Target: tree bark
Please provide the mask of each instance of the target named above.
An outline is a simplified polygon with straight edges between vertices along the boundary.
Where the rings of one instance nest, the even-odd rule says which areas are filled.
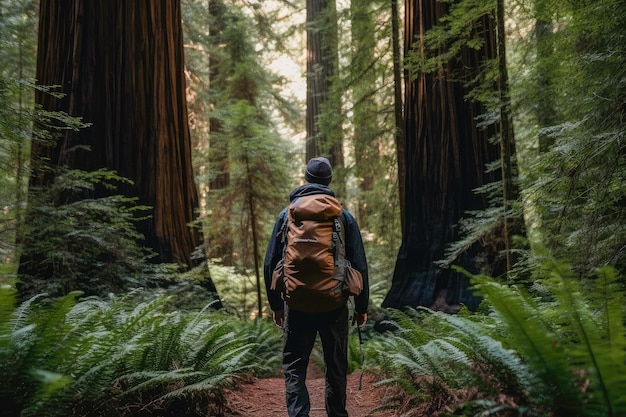
[[[340,117],[336,119],[341,113],[340,97],[338,93],[332,94],[332,78],[338,66],[337,43],[337,26],[336,5],[334,0],[306,0],[307,10],[306,16],[307,26],[307,87],[306,110],[306,160],[319,156],[327,156],[334,168],[334,187],[337,195],[344,195],[345,184],[343,182],[343,174],[341,169],[344,165],[343,146],[343,137],[341,133]],[[338,120],[337,123],[326,123],[323,129],[320,123],[322,118]]]
[[[202,243],[200,233],[188,225],[195,220],[198,200],[191,162],[191,148],[186,106],[182,31],[179,1],[67,0],[41,0],[37,78],[39,85],[58,86],[64,97],[59,99],[49,94],[38,93],[35,100],[46,110],[63,111],[72,116],[80,117],[92,126],[78,132],[66,132],[54,147],[33,143],[32,159],[49,158],[51,164],[90,171],[105,167],[134,182],[120,190],[125,195],[139,198],[139,203],[152,207],[151,217],[138,226],[145,239],[144,244],[157,252],[156,262],[173,262],[187,266],[193,265],[192,253]],[[31,186],[44,186],[51,181],[50,174],[40,174],[31,178]],[[85,145],[89,150],[75,149]]]
[[[406,163],[405,152],[406,146],[405,131],[403,113],[402,86],[402,68],[401,64],[402,58],[402,53],[400,45],[400,31],[399,26],[400,18],[398,8],[398,0],[391,0],[392,38],[393,62],[394,84],[394,103],[396,151],[398,168],[398,180],[400,211],[401,230],[404,230],[406,220],[405,205],[406,197]]]
[[[479,103],[466,100],[467,88],[454,75],[462,69],[469,79],[478,72],[482,58],[495,58],[496,49],[494,21],[486,17],[475,24],[475,29],[485,34],[485,44],[481,50],[465,49],[458,59],[444,65],[435,73],[408,73],[405,82],[405,123],[406,201],[403,239],[393,276],[392,286],[382,305],[397,308],[425,306],[444,311],[456,311],[461,303],[475,309],[479,301],[468,288],[468,280],[462,275],[437,264],[444,256],[446,246],[459,238],[458,222],[468,210],[479,210],[488,207],[485,197],[474,192],[476,188],[486,183],[500,180],[500,173],[485,174],[485,164],[499,160],[499,147],[489,142],[489,138],[494,135],[493,129],[478,129],[475,119],[485,111]],[[447,10],[446,4],[430,0],[405,0],[405,54],[411,51],[424,53],[423,34],[438,23]],[[480,259],[490,254],[485,248],[475,245],[459,256],[456,263],[472,272],[478,272]]]

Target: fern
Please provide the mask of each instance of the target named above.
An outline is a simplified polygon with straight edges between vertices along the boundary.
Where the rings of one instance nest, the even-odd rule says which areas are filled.
[[[378,368],[381,378],[381,384],[389,384],[398,386],[410,400],[410,404],[425,401],[430,403],[430,412],[434,413],[439,406],[439,399],[450,397],[453,390],[472,385],[478,381],[471,368],[471,363],[464,344],[456,335],[438,331],[448,327],[438,315],[422,308],[422,310],[392,311],[393,320],[387,324],[397,329],[384,338],[371,340],[367,348],[367,355],[372,367]]]
[[[440,412],[433,400],[438,396],[446,396],[445,404],[455,404],[471,415],[497,415],[514,412],[527,415],[580,416],[620,416],[626,414],[626,365],[625,290],[614,268],[602,267],[595,281],[579,281],[565,264],[556,261],[544,264],[543,277],[527,289],[522,286],[503,283],[484,276],[471,277],[476,290],[489,308],[489,315],[465,311],[453,316],[424,309],[390,312],[392,319],[387,326],[393,329],[387,337],[372,342],[368,352],[371,364],[381,372],[382,383],[398,385],[412,402],[427,402],[431,415]],[[462,395],[471,392],[474,386],[481,390],[473,396]]]
[[[571,336],[571,340],[566,339],[569,355],[569,365],[571,370],[581,374],[581,379],[590,381],[585,401],[585,407],[590,410],[590,415],[601,413],[611,416],[620,415],[626,411],[626,399],[622,396],[626,389],[626,349],[624,319],[624,291],[622,286],[618,284],[616,271],[606,266],[598,271],[598,278],[592,287],[588,290],[580,288],[578,281],[573,278],[571,272],[564,264],[552,263],[548,267],[552,275],[548,283],[560,305],[565,306],[562,312],[561,332]]]
[[[3,325],[2,339],[8,341],[2,348],[2,369],[3,377],[0,392],[7,411],[10,415],[36,415],[38,409],[58,392],[68,386],[68,379],[49,366],[57,360],[56,352],[60,350],[59,335],[63,335],[65,314],[72,308],[77,294],[70,294],[45,307],[35,302],[37,297],[25,302],[13,311],[9,326]],[[8,305],[15,305],[17,294],[10,289],[2,288],[3,297],[12,300]],[[20,396],[15,392],[16,387],[21,387]]]
[[[498,327],[490,320],[475,321],[476,317],[462,317],[443,314],[438,313],[441,319],[450,325],[450,329],[463,342],[464,350],[468,355],[472,363],[479,368],[482,376],[489,380],[484,381],[494,394],[506,394],[520,403],[526,403],[531,400],[531,396],[539,398],[545,389],[542,383],[522,360],[515,350],[506,348],[497,337]],[[488,381],[492,381],[491,386]]]
[[[282,357],[278,353],[282,352],[283,338],[282,330],[277,328],[273,322],[269,320],[262,320],[233,322],[227,317],[223,317],[232,323],[235,334],[235,338],[239,340],[246,340],[249,342],[253,342],[245,359],[245,362],[254,364],[254,373],[258,376],[275,376],[280,372]]]
[[[542,381],[535,392],[539,395],[530,395],[532,399],[560,413],[572,412],[579,409],[581,405],[581,399],[579,394],[571,383],[571,377],[566,358],[566,351],[548,322],[543,319],[538,308],[530,297],[521,289],[500,284],[488,279],[475,277],[474,281],[478,292],[485,297],[488,304],[492,306],[493,314],[505,335],[502,339],[506,345],[516,350],[530,367],[538,380]]]
[[[76,293],[54,300],[43,297],[28,300],[15,308],[15,291],[0,286],[0,300],[4,302],[0,311],[0,366],[3,376],[0,386],[0,398],[8,416],[60,416],[73,415],[96,416],[123,415],[139,408],[170,407],[184,398],[183,403],[205,410],[223,401],[221,390],[243,373],[255,373],[257,358],[249,353],[259,347],[252,332],[233,323],[232,318],[207,309],[194,313],[167,310],[169,297],[158,297],[136,304],[137,293],[105,300],[93,298],[76,301]]]
[[[509,345],[517,350],[528,363],[549,394],[544,403],[557,415],[614,416],[623,415],[626,410],[624,406],[626,345],[624,341],[624,314],[623,307],[624,291],[617,283],[615,271],[607,267],[600,270],[595,285],[583,289],[564,263],[552,262],[545,266],[550,278],[539,283],[542,290],[538,298],[534,298],[517,287],[512,287],[484,278],[473,278],[478,290],[493,307],[494,313],[502,327]]]

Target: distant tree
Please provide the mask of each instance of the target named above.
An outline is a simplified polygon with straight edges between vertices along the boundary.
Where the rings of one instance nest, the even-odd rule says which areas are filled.
[[[279,114],[287,119],[289,103],[276,89],[281,79],[263,66],[266,45],[280,42],[278,33],[268,32],[262,22],[266,17],[256,8],[250,14],[229,2],[187,0],[184,5],[186,9],[186,31],[190,34],[188,47],[191,58],[188,64],[191,87],[192,107],[195,111],[194,122],[198,128],[198,151],[206,156],[199,177],[204,189],[203,224],[206,232],[208,253],[213,262],[233,267],[244,276],[254,275],[256,282],[249,284],[245,280],[243,291],[256,292],[256,312],[244,311],[245,316],[261,316],[263,303],[261,297],[260,256],[278,211],[283,208],[292,179],[287,168],[292,146],[281,138],[275,127],[274,115]],[[261,33],[267,34],[268,38],[260,38]],[[206,137],[201,136],[202,131],[206,132]]]
[[[607,0],[599,2],[560,2],[552,0],[535,0],[526,18],[535,25],[534,42],[526,42],[535,58],[534,69],[519,87],[521,91],[520,101],[532,109],[532,132],[536,132],[528,141],[539,151],[527,167],[529,180],[525,187],[532,213],[538,217],[535,243],[542,250],[537,253],[570,260],[580,277],[592,276],[599,265],[613,265],[622,271],[626,265],[626,228],[623,220],[626,216],[626,171],[624,161],[624,133],[626,129],[624,116],[626,55],[616,51],[623,51],[626,40],[623,28],[626,23],[626,13],[619,0]]]
[[[373,2],[369,1],[352,0],[350,4],[352,58],[350,68],[350,76],[353,107],[354,147],[355,175],[358,180],[359,190],[358,204],[356,212],[361,229],[369,229],[368,225],[373,204],[368,204],[367,194],[373,190],[381,170],[375,168],[382,161],[380,144],[381,140],[379,113],[379,103],[376,97],[378,78],[375,53],[378,40],[376,28],[376,19],[378,15],[373,12],[374,6]]]
[[[338,63],[338,54],[337,47],[338,43],[337,12],[335,0],[306,0],[307,59],[306,66],[307,89],[306,110],[306,160],[319,156],[327,156],[336,170],[333,184],[336,191],[341,195],[345,195],[345,183],[342,127],[341,122],[336,119],[337,115],[341,115],[341,103],[338,95],[332,94],[333,77],[337,75]]]
[[[474,192],[477,188],[501,180],[501,170],[486,170],[491,164],[500,162],[500,147],[489,140],[500,132],[501,126],[491,124],[482,128],[478,126],[478,117],[483,117],[488,109],[475,97],[468,99],[483,66],[491,59],[497,75],[497,51],[496,22],[494,18],[495,3],[469,9],[454,9],[459,14],[466,15],[471,9],[473,17],[468,25],[450,24],[460,32],[472,34],[473,47],[469,47],[466,39],[448,39],[444,46],[435,42],[435,63],[425,60],[425,54],[431,54],[425,35],[430,30],[443,23],[443,18],[453,9],[446,3],[421,0],[412,0],[405,3],[405,53],[410,59],[405,83],[406,185],[405,220],[402,245],[398,257],[391,287],[383,303],[384,307],[426,306],[445,311],[456,311],[461,303],[475,309],[479,300],[470,292],[465,277],[438,263],[445,257],[447,246],[460,238],[459,224],[468,211],[481,210],[488,208],[488,196]],[[503,247],[501,229],[494,227],[484,237],[454,255],[454,263],[474,272],[501,273],[506,270],[495,261]],[[487,86],[496,91],[498,86],[486,82]]]
[[[406,185],[405,187],[406,176],[405,139],[403,111],[402,84],[402,48],[400,44],[400,26],[401,20],[399,14],[398,0],[391,0],[392,54],[393,58],[394,112],[394,133],[396,153],[399,201],[400,211],[400,220],[401,230],[404,230],[405,218],[405,213],[402,207],[405,207],[405,201]]]
[[[28,176],[28,160],[33,112],[32,111],[34,95],[33,85],[35,76],[35,70],[37,14],[37,2],[33,0],[16,0],[0,2],[0,97],[0,150],[0,203],[3,208],[0,218],[0,257],[6,262],[15,265],[15,245],[16,231],[23,222],[23,210],[26,198],[26,191]]]
[[[191,58],[188,65],[190,75],[194,81],[192,90],[195,126],[203,125],[204,133],[197,131],[199,154],[204,155],[204,160],[199,162],[202,169],[198,176],[204,195],[203,214],[207,251],[210,258],[225,265],[236,266],[242,273],[255,269],[254,244],[266,243],[267,229],[273,225],[273,217],[282,207],[293,179],[289,174],[286,161],[291,159],[292,145],[281,138],[275,127],[275,116],[279,115],[289,122],[291,102],[280,95],[276,87],[282,80],[263,66],[265,46],[279,41],[280,33],[269,33],[263,30],[263,24],[254,20],[244,11],[229,2],[217,1],[185,1],[189,9],[185,27],[189,34]],[[260,38],[260,33],[268,34],[268,38]]]
[[[207,228],[207,250],[210,258],[218,259],[226,265],[234,265],[236,239],[232,224],[233,200],[222,196],[230,194],[232,165],[230,155],[232,144],[229,140],[222,140],[225,108],[231,100],[237,100],[241,97],[230,97],[230,70],[233,66],[237,56],[242,53],[239,50],[244,39],[238,39],[234,32],[241,36],[246,36],[239,30],[241,26],[236,23],[238,19],[226,2],[219,0],[209,2],[208,10],[209,14],[209,35],[207,40],[208,66],[208,108],[206,113],[208,121],[208,165],[203,176],[208,187],[210,219],[220,219]]]
[[[343,99],[341,113],[335,112],[335,128],[345,130],[344,147],[347,151],[345,165],[348,181],[348,206],[357,217],[362,230],[367,232],[376,249],[371,253],[372,263],[381,267],[381,273],[372,274],[387,278],[399,244],[399,214],[398,169],[396,147],[398,136],[397,124],[402,121],[401,107],[402,96],[395,96],[395,70],[399,70],[399,65],[394,69],[394,47],[393,14],[388,1],[352,0],[349,9],[339,10],[339,27],[351,29],[339,32],[339,47],[342,64],[337,75],[333,78],[332,91]],[[402,82],[399,74],[397,82]],[[400,110],[396,115],[397,104]]]
[[[535,23],[534,32],[536,47],[536,54],[535,73],[536,87],[533,98],[536,103],[535,110],[535,115],[538,125],[541,130],[538,133],[538,147],[541,152],[548,150],[553,143],[553,139],[546,132],[545,128],[555,125],[558,118],[558,111],[555,104],[555,96],[552,92],[553,86],[553,72],[555,67],[552,61],[555,57],[554,52],[554,34],[553,11],[549,1],[541,0],[535,0],[534,5]]]
[[[55,143],[34,142],[32,149],[32,166],[38,168],[42,159],[56,167],[66,167],[91,172],[106,168],[131,181],[122,183],[116,191],[129,197],[138,197],[139,204],[151,207],[149,218],[139,223],[138,229],[143,237],[143,244],[155,252],[154,262],[173,262],[189,268],[199,261],[194,252],[202,243],[198,229],[190,226],[197,218],[198,200],[191,162],[191,148],[187,115],[180,2],[172,0],[157,2],[128,2],[119,0],[73,1],[41,0],[40,5],[37,65],[37,80],[40,85],[57,86],[62,97],[41,92],[36,95],[36,102],[47,111],[61,111],[81,119],[91,127],[76,131],[66,130]],[[46,171],[36,170],[30,180],[30,188],[47,187],[55,180],[55,169]],[[82,197],[97,198],[111,194],[110,190],[98,186]],[[21,259],[21,274],[37,274],[36,267],[26,259]]]

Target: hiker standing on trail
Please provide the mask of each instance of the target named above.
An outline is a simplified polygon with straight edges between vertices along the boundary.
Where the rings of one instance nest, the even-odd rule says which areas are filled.
[[[305,178],[308,183],[293,190],[290,194],[290,204],[279,215],[267,248],[264,265],[264,276],[268,298],[275,323],[284,329],[283,368],[285,380],[288,417],[309,417],[310,401],[305,381],[310,356],[318,332],[322,343],[325,366],[325,404],[328,417],[347,417],[346,396],[348,361],[347,357],[348,343],[349,315],[347,301],[350,295],[354,296],[355,309],[352,322],[361,328],[366,324],[369,297],[367,261],[359,228],[355,219],[335,198],[334,192],[329,186],[332,179],[332,167],[327,158],[319,157],[310,159],[306,167]],[[358,276],[360,286],[357,291],[346,290],[347,276]]]

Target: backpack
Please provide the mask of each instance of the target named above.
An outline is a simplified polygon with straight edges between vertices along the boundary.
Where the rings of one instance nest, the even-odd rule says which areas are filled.
[[[281,241],[285,250],[273,273],[271,289],[283,291],[285,302],[292,309],[305,312],[324,312],[331,311],[344,305],[350,295],[359,295],[348,289],[346,277],[356,278],[356,288],[359,293],[358,279],[361,278],[360,288],[362,289],[362,278],[359,272],[351,268],[349,263],[345,258],[345,238],[341,220],[342,206],[333,196],[322,194],[315,194],[294,199],[288,208],[287,218],[280,231]],[[349,268],[351,274],[346,274]]]

